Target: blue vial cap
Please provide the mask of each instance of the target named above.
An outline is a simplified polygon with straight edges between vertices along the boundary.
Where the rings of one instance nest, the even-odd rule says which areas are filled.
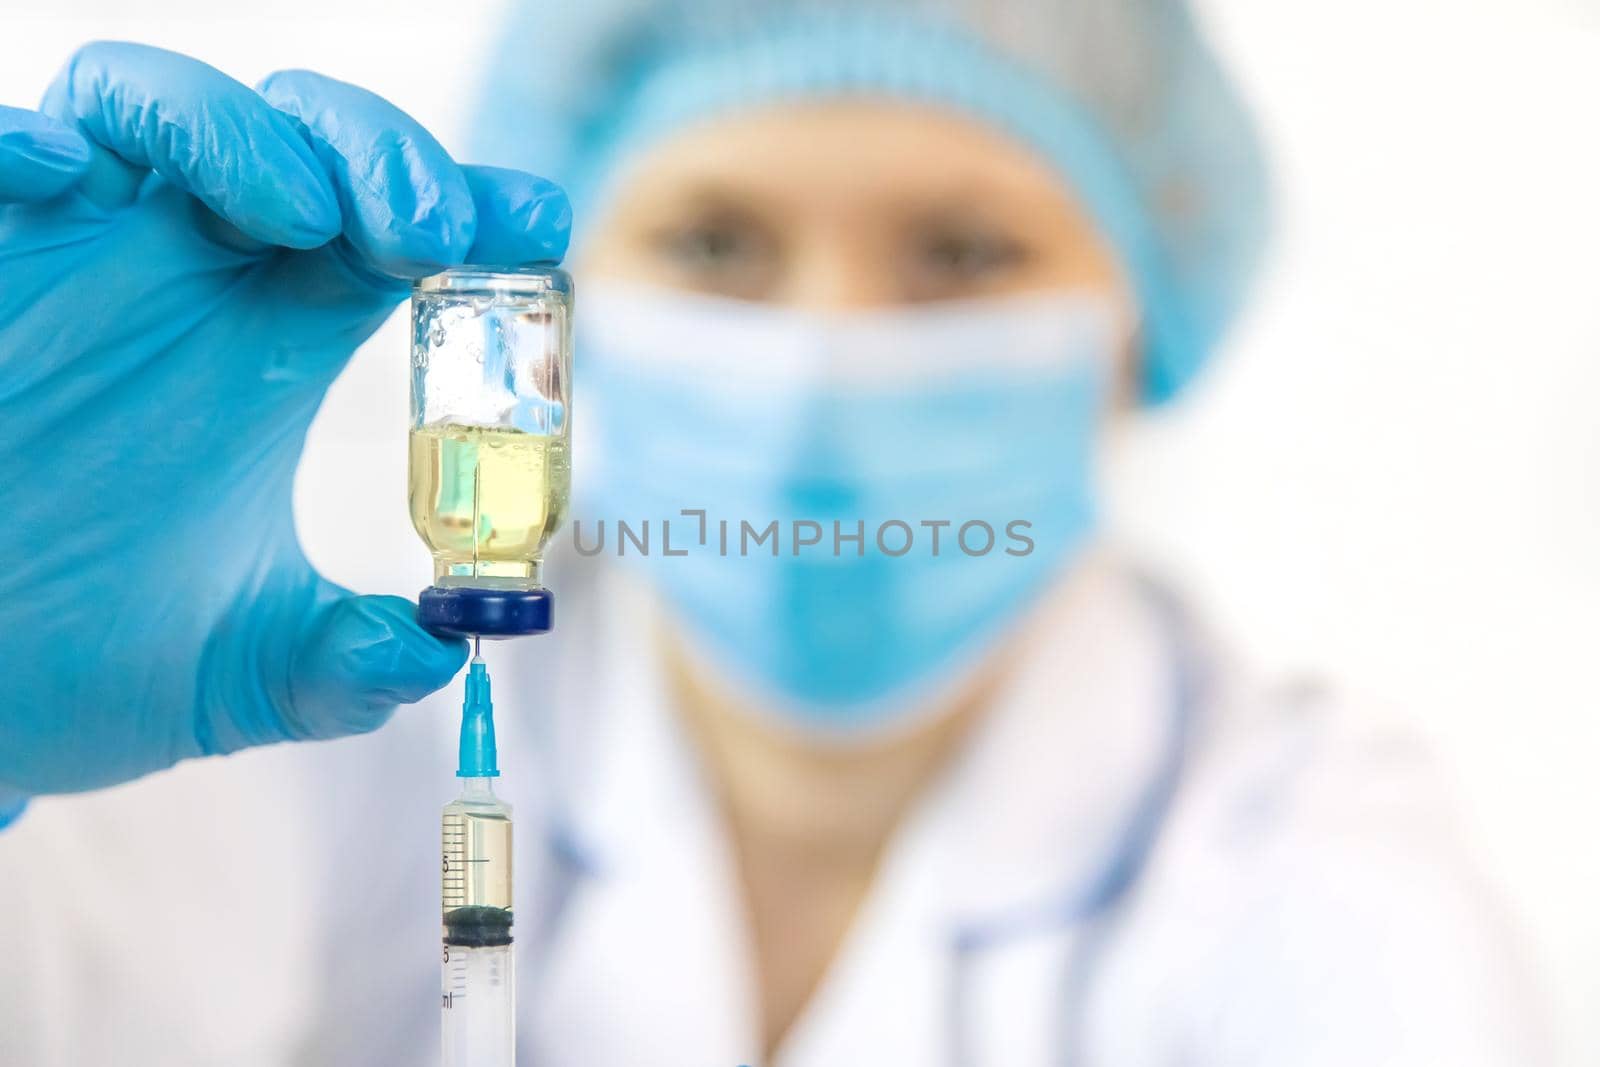
[[[457,777],[499,777],[493,719],[490,682],[484,662],[474,659],[469,666],[459,744]]]
[[[431,586],[419,595],[418,621],[425,629],[438,634],[469,637],[476,636],[493,639],[544,633],[552,629],[553,597],[548,589],[520,590],[449,586]]]

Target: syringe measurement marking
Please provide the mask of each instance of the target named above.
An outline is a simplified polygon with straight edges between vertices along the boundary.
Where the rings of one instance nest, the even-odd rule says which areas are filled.
[[[451,977],[451,988],[443,992],[443,1006],[447,1009],[452,1007],[454,1000],[466,998],[466,961],[455,961],[450,969]]]
[[[442,890],[445,906],[463,906],[466,902],[466,864],[492,862],[486,858],[467,858],[466,853],[466,819],[458,815],[448,815],[443,821],[442,841],[444,846],[442,880]]]
[[[442,821],[443,868],[441,890],[442,906],[448,908],[464,906],[466,902],[465,866],[466,836],[465,819],[458,815],[446,815]]]

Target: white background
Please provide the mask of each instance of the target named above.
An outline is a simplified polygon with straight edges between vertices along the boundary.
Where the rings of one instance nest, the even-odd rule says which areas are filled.
[[[1595,825],[1600,813],[1600,463],[1600,126],[1600,7],[1584,0],[1344,0],[1336,5],[1262,0],[1211,0],[1202,11],[1265,125],[1282,195],[1280,237],[1261,297],[1220,365],[1178,410],[1131,431],[1118,453],[1113,487],[1119,524],[1150,553],[1181,573],[1225,626],[1267,666],[1316,668],[1379,697],[1424,727],[1452,768],[1499,888],[1528,930],[1556,1008],[1569,1063],[1600,1063],[1600,856]],[[56,3],[0,11],[0,102],[30,106],[77,42],[100,37],[136,39],[194,53],[247,82],[284,65],[315,68],[382,92],[459,146],[498,4],[275,2],[270,12],[198,1]],[[309,552],[339,579],[367,591],[415,591],[426,576],[403,506],[404,339],[392,321],[337,384],[312,434],[299,492],[320,502],[298,516]],[[392,433],[368,433],[353,413],[376,406],[394,412]],[[351,528],[367,539],[359,560],[347,545]],[[416,559],[405,574],[376,561]]]

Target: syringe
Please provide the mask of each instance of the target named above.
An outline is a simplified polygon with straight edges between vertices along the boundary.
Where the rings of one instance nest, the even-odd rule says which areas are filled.
[[[515,1053],[515,1003],[512,946],[512,809],[495,798],[491,780],[498,776],[489,676],[482,660],[475,654],[469,666],[460,738],[457,778],[462,778],[462,794],[444,808],[442,820],[443,1006],[443,1064],[447,1067],[512,1067]]]

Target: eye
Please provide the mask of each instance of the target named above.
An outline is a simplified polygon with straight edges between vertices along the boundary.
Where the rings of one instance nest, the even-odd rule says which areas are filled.
[[[740,272],[758,267],[775,255],[775,243],[762,227],[749,220],[732,217],[717,217],[691,221],[656,233],[654,243],[659,253],[678,269],[698,273]]]
[[[955,296],[977,289],[1005,285],[1031,258],[1031,249],[1024,240],[1003,230],[945,222],[924,224],[915,228],[909,237],[907,252],[909,281],[914,296],[927,299]]]
[[[1000,234],[944,232],[927,235],[923,240],[920,252],[923,261],[929,269],[963,277],[976,277],[1013,267],[1025,258],[1025,250],[1019,242]]]

